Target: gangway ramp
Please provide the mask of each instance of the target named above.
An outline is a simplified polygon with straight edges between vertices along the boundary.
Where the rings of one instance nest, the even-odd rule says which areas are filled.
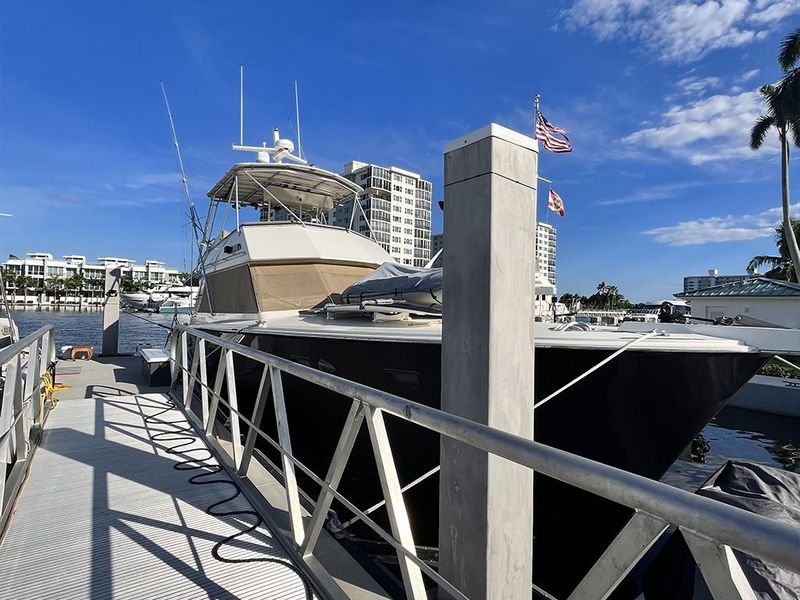
[[[0,598],[30,599],[39,598],[258,598],[303,599],[317,595],[307,578],[263,522],[255,529],[217,548],[219,542],[260,522],[242,494],[212,510],[233,514],[209,515],[210,506],[236,495],[236,487],[229,483],[191,484],[190,478],[200,473],[213,473],[199,479],[230,480],[225,471],[214,474],[216,461],[193,431],[179,440],[166,422],[186,423],[183,414],[164,393],[116,395],[109,390],[94,397],[63,401],[49,416],[43,435],[0,548]],[[188,458],[201,459],[206,467],[180,472],[174,467]],[[187,443],[187,435],[194,438],[177,453],[170,453],[168,448]]]

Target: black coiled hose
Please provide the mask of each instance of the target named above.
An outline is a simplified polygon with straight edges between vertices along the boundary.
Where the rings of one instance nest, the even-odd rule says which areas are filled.
[[[194,448],[185,448],[199,441],[189,421],[184,417],[177,421],[168,421],[158,418],[171,410],[178,410],[174,400],[169,398],[164,409],[150,415],[144,415],[145,424],[158,424],[171,427],[173,431],[167,430],[148,434],[152,441],[164,444],[179,442],[175,445],[164,446],[168,454],[187,456],[196,455],[174,464],[173,468],[179,471],[206,470],[190,477],[189,482],[196,485],[225,484],[233,488],[233,495],[211,504],[205,511],[209,514],[222,517],[234,516],[253,521],[246,528],[220,540],[212,547],[212,555],[216,560],[226,563],[250,563],[259,562],[279,564],[293,571],[302,580],[307,600],[313,599],[313,592],[309,579],[303,571],[287,560],[267,557],[242,558],[232,559],[223,557],[220,553],[220,549],[237,538],[255,531],[263,522],[261,517],[255,510],[223,510],[221,506],[234,500],[242,494],[240,487],[228,477],[209,479],[223,471],[223,465],[207,463],[214,455],[205,445]]]

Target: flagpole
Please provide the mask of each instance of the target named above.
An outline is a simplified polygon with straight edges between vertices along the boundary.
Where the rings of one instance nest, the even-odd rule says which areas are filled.
[[[535,108],[534,125],[534,137],[537,143],[537,179],[544,179],[538,176],[538,172],[539,158],[541,154],[539,151],[539,146],[538,137],[536,134],[536,129],[538,121],[539,111],[540,96],[537,92],[534,97]],[[537,222],[538,220],[538,183],[536,189],[536,201],[535,201],[537,213]],[[548,219],[549,217],[547,209],[545,207],[545,218]]]

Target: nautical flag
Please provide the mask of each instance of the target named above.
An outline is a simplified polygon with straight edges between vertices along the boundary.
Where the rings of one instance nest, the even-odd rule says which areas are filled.
[[[546,150],[556,153],[566,153],[572,151],[572,147],[569,139],[566,134],[566,130],[557,127],[552,124],[539,112],[537,103],[536,116],[536,127],[535,136],[537,140],[541,142]]]
[[[552,212],[558,212],[561,217],[565,216],[564,204],[562,200],[558,194],[552,189],[549,190],[548,207]]]

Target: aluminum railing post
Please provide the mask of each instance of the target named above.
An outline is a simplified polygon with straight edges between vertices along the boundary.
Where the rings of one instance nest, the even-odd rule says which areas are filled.
[[[253,425],[260,426],[260,424],[270,391],[271,387],[271,378],[269,375],[269,367],[265,364],[264,366],[254,407],[252,412],[251,421]],[[251,424],[248,430],[240,463],[237,474],[241,477],[246,476],[255,446],[257,437],[257,433]]]
[[[6,385],[8,380],[13,378],[14,382],[12,399],[13,413],[14,417],[20,416],[16,420],[14,428],[15,450],[15,458],[17,461],[26,459],[28,454],[29,430],[26,426],[26,421],[24,417],[24,386],[22,378],[22,362],[20,353],[13,362],[14,366],[12,374],[9,367],[6,378]]]
[[[239,467],[241,456],[241,447],[240,424],[238,412],[238,404],[234,363],[234,352],[228,352],[225,356],[225,376],[227,385],[228,397],[230,429],[231,433],[231,444],[233,464],[235,468]]]
[[[442,333],[441,410],[529,440],[533,438],[534,272],[538,147],[535,139],[492,124],[454,140],[445,147],[444,168],[445,219],[447,251],[444,255],[444,287],[448,305]],[[532,598],[533,475],[530,470],[464,443],[442,436],[439,513],[440,572],[469,598]]]
[[[337,489],[357,436],[364,418],[363,406],[359,401],[353,400],[335,451],[327,472],[325,480],[332,489]],[[312,555],[313,551],[332,502],[333,496],[328,489],[322,488],[316,503],[314,511],[301,547],[301,555],[306,556]]]
[[[196,338],[197,342],[196,351],[199,357],[200,382],[201,384],[200,394],[201,398],[201,421],[204,427],[208,417],[208,379],[206,357],[206,343],[204,339],[200,338]]]
[[[292,455],[292,448],[287,416],[281,373],[277,368],[270,366],[269,370],[270,374],[279,445],[283,448],[282,459],[285,491],[292,532],[295,543],[299,545],[303,542],[304,532],[302,517],[302,509],[299,499],[299,492],[293,463],[287,459],[286,454]]]
[[[228,349],[220,347],[220,354],[216,372],[209,410],[208,417],[204,424],[207,436],[212,434],[215,421],[226,368]]]
[[[731,548],[700,535],[681,529],[684,538],[711,593],[715,600],[757,600],[757,597]]]
[[[180,357],[178,351],[179,338],[182,332],[177,329],[173,329],[170,334],[169,342],[170,346],[170,363],[171,385],[171,389],[175,388],[181,370]]]
[[[43,339],[39,338],[29,346],[28,355],[27,372],[25,386],[24,400],[30,399],[30,410],[25,411],[24,416],[27,430],[30,431],[32,425],[37,424],[41,400],[39,392],[41,380],[39,371],[40,359],[40,345]]]
[[[640,559],[669,526],[667,522],[644,512],[636,511],[633,516],[623,528],[566,600],[604,600],[611,594]]]
[[[181,349],[182,393],[184,407],[188,408],[193,393],[194,383],[199,357],[195,354],[192,361],[191,367],[189,369],[188,352],[188,339],[189,333],[182,330],[181,335],[180,351]]]
[[[411,555],[416,556],[416,549],[404,500],[381,410],[366,405],[365,409],[368,428],[393,535]],[[420,600],[428,598],[419,567],[406,556],[398,552],[398,558],[406,594],[409,600]]]

